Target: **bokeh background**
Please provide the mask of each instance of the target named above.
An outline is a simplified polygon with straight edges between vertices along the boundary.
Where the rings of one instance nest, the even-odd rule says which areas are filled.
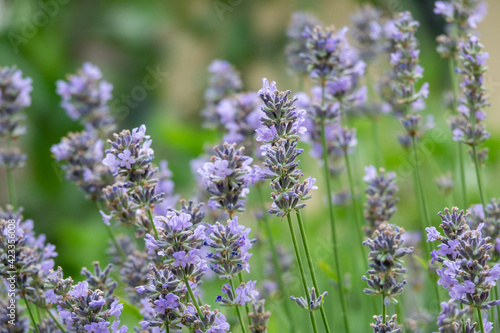
[[[29,156],[26,166],[15,173],[19,202],[25,209],[25,216],[34,220],[36,232],[45,233],[49,241],[57,246],[59,256],[55,262],[78,281],[81,266],[90,267],[94,260],[106,262],[107,237],[97,210],[72,183],[63,180],[49,150],[51,145],[57,143],[67,132],[81,130],[80,125],[70,120],[59,105],[60,100],[55,91],[55,82],[88,61],[100,67],[106,79],[114,85],[112,108],[119,113],[119,128],[132,128],[146,123],[158,159],[168,159],[178,194],[189,199],[195,190],[195,184],[189,165],[190,160],[200,155],[205,147],[216,144],[221,133],[202,128],[201,110],[204,106],[203,93],[208,81],[206,67],[216,58],[228,60],[240,71],[246,90],[259,90],[262,76],[277,81],[280,88],[297,91],[298,79],[288,75],[283,51],[286,43],[286,30],[292,11],[304,10],[339,28],[350,23],[350,15],[358,9],[362,1],[345,0],[309,1],[194,0],[190,1],[106,1],[88,0],[14,1],[0,0],[0,66],[16,65],[28,76],[34,78],[33,105],[26,110],[29,131],[18,143]],[[446,197],[439,194],[434,183],[435,176],[453,170],[455,148],[445,122],[446,111],[442,104],[443,91],[449,86],[447,62],[435,52],[435,37],[442,32],[444,22],[433,13],[433,0],[379,0],[378,5],[390,12],[410,10],[421,25],[418,35],[425,81],[430,83],[431,93],[425,114],[434,114],[440,139],[431,139],[435,165],[426,160],[423,166],[424,184],[434,224],[438,224],[436,213],[444,207],[456,204],[453,196]],[[492,134],[486,145],[490,150],[490,158],[484,171],[489,197],[498,195],[500,131],[500,114],[496,111],[500,103],[500,21],[500,1],[490,0],[489,14],[478,30],[490,57],[486,85],[491,96],[487,125]],[[418,215],[413,193],[408,154],[396,141],[400,126],[395,119],[388,117],[382,121],[381,142],[386,168],[400,172],[401,203],[393,221],[409,230],[416,229]],[[328,266],[330,262],[329,231],[323,204],[322,172],[307,153],[302,157],[305,173],[320,178],[320,188],[305,212],[314,258],[322,268],[320,272],[321,285],[332,290],[334,283]],[[374,163],[369,121],[359,118],[353,123],[358,130],[359,147],[356,153],[356,173],[361,176],[364,166]],[[347,271],[350,264],[350,250],[354,239],[346,227],[352,217],[350,207],[338,207],[344,266]],[[123,96],[130,95],[134,88],[143,85],[143,80],[152,69],[167,73],[143,99],[128,106]],[[369,301],[367,297],[351,299],[352,316],[360,316],[359,325],[367,325],[374,313],[365,313],[359,305]],[[468,191],[472,202],[479,201],[471,164],[467,169]],[[282,243],[289,247],[287,231],[277,218],[273,223],[273,230]],[[7,202],[6,176],[0,173],[0,202]],[[263,265],[263,254],[256,255],[253,277],[258,277]],[[246,225],[256,227],[251,209],[241,217]],[[281,318],[278,311],[271,319],[271,332],[279,332],[278,323]],[[206,287],[207,299],[218,293],[220,282],[214,281],[212,290]],[[337,303],[334,293],[327,300],[334,309]],[[425,304],[425,297],[416,297],[415,304]],[[338,318],[336,313],[331,319],[334,332]],[[420,291],[416,289],[404,296],[408,298]],[[360,277],[350,276],[351,281],[358,281]],[[298,319],[305,315],[297,309]],[[290,286],[298,293],[298,284]],[[356,282],[351,286],[358,288],[360,283]],[[271,312],[276,304],[270,302]]]

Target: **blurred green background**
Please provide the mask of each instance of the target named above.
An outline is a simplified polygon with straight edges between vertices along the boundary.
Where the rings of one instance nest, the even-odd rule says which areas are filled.
[[[72,183],[60,179],[57,166],[50,154],[49,148],[69,131],[78,131],[82,127],[67,117],[55,92],[55,81],[77,70],[85,60],[101,67],[106,79],[114,85],[112,107],[120,112],[119,128],[133,128],[146,123],[158,159],[167,159],[174,176],[176,191],[186,198],[192,197],[195,187],[188,162],[202,153],[205,146],[215,144],[219,134],[202,128],[200,112],[204,105],[203,92],[207,84],[206,66],[216,57],[233,63],[241,73],[246,90],[258,90],[263,76],[277,81],[280,88],[295,91],[298,85],[297,79],[287,75],[283,51],[286,41],[285,33],[291,13],[297,10],[308,10],[326,23],[340,27],[350,24],[349,17],[362,2],[344,0],[306,1],[195,0],[191,1],[106,1],[88,0],[14,1],[0,0],[0,66],[18,65],[25,75],[33,78],[32,106],[26,110],[29,131],[18,143],[29,156],[26,167],[15,172],[19,203],[25,207],[25,217],[35,220],[37,232],[46,234],[49,241],[57,246],[59,254],[55,264],[64,267],[66,273],[78,280],[81,266],[90,267],[94,260],[106,262],[107,237],[96,207],[87,201]],[[438,129],[429,134],[432,151],[440,171],[425,161],[423,174],[433,222],[438,224],[435,214],[448,205],[455,205],[454,198],[441,196],[434,185],[434,177],[454,169],[455,146],[445,122],[447,112],[442,106],[442,91],[448,87],[447,63],[435,51],[435,37],[443,31],[443,20],[432,13],[433,1],[413,0],[382,0],[377,3],[390,11],[411,10],[414,16],[422,25],[418,35],[422,50],[421,57],[425,78],[431,84],[431,93],[425,113],[434,114]],[[489,197],[498,195],[497,177],[499,177],[500,117],[498,113],[500,80],[500,40],[499,27],[500,1],[489,1],[489,15],[479,28],[482,41],[490,55],[486,84],[491,96],[487,125],[492,134],[486,145],[490,150],[490,158],[484,171]],[[400,126],[395,119],[387,117],[382,121],[381,140],[386,168],[400,173],[399,184],[401,190],[399,210],[392,221],[412,231],[419,225],[407,154],[396,141]],[[302,158],[306,174],[319,178],[319,188],[305,213],[314,257],[324,269],[320,271],[321,285],[333,291],[328,266],[330,262],[329,229],[322,199],[324,191],[320,169],[307,153]],[[358,130],[359,144],[356,154],[356,173],[361,176],[364,166],[374,163],[369,121],[360,118],[353,123]],[[155,89],[149,90],[144,100],[128,107],[122,98],[142,83],[149,70],[156,68],[169,74]],[[347,227],[351,218],[351,207],[340,207],[337,212],[339,218],[344,265],[347,272],[352,264],[352,238]],[[366,328],[373,313],[364,311],[370,298],[359,296],[350,300],[353,315],[361,318],[353,325]],[[479,201],[472,165],[467,170],[468,189],[471,202]],[[288,233],[276,218],[273,222],[274,231],[282,243],[288,244]],[[0,177],[0,202],[7,202],[7,191],[4,173]],[[257,254],[252,278],[258,277],[262,266],[262,254]],[[272,316],[270,332],[277,332],[280,316],[279,311]],[[244,223],[256,227],[250,208],[241,218]],[[217,294],[220,283],[215,281],[212,288],[206,288],[207,300]],[[336,291],[328,297],[326,306],[337,309]],[[331,319],[333,327],[340,326],[337,312]],[[354,288],[360,288],[359,277],[351,276]],[[404,298],[408,299],[419,292],[416,288],[407,292]],[[222,12],[214,7],[223,3],[227,10]],[[297,309],[297,318],[305,319],[305,314]],[[414,304],[427,302],[420,296]],[[298,283],[290,288],[299,293]],[[272,311],[276,303],[271,301],[269,306]]]

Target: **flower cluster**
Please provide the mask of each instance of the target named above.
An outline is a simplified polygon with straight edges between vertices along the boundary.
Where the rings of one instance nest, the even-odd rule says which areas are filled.
[[[390,81],[390,87],[393,97],[386,102],[391,102],[392,111],[396,117],[400,118],[403,126],[407,132],[407,136],[412,137],[417,136],[420,123],[420,117],[413,112],[423,109],[425,105],[424,99],[428,97],[429,91],[429,83],[424,83],[418,91],[415,84],[423,75],[423,68],[418,64],[420,51],[417,47],[417,41],[415,37],[416,30],[419,26],[418,22],[414,20],[409,12],[404,12],[399,14],[394,20],[390,22],[389,29],[391,41],[393,45],[393,51],[390,55],[390,60],[393,70]]]
[[[103,153],[103,141],[97,138],[95,132],[90,132],[84,131],[77,133],[68,133],[67,137],[63,138],[60,143],[56,144],[51,147],[51,151],[58,162],[62,162],[61,171],[66,179],[73,182],[88,195],[91,200],[103,200],[103,190],[105,187],[114,184],[114,178],[109,169],[102,165]]]
[[[14,67],[0,67],[0,138],[5,137],[7,140],[7,147],[0,149],[0,166],[12,169],[22,167],[27,157],[25,154],[20,153],[19,149],[10,146],[11,140],[25,133],[26,129],[23,123],[24,118],[21,113],[23,109],[31,105],[32,78],[22,78],[22,72]]]
[[[251,321],[251,325],[249,326],[251,333],[267,333],[267,326],[269,318],[271,314],[270,312],[265,310],[264,305],[265,307],[265,300],[260,300],[252,302],[252,309],[253,311],[249,313],[249,317]]]
[[[483,224],[481,231],[484,237],[490,237],[495,246],[492,253],[494,260],[500,256],[500,199],[492,198],[485,208],[482,204],[474,204],[469,209],[470,214],[467,221],[471,228],[476,229],[481,224]]]
[[[441,302],[441,306],[442,310],[439,314],[437,318],[437,324],[439,328],[439,332],[446,333],[457,333],[462,332],[462,321],[467,318],[470,314],[471,310],[470,308],[460,309],[456,301],[452,300],[447,301],[449,302]]]
[[[224,125],[223,124],[217,110],[218,104],[221,100],[241,91],[242,87],[242,82],[239,74],[229,62],[221,60],[214,60],[207,69],[210,75],[209,80],[209,85],[205,92],[205,98],[206,106],[202,111],[202,115],[205,120],[205,125],[211,127]]]
[[[500,301],[489,301],[490,290],[495,284],[500,275],[500,264],[495,264],[492,268],[488,265],[492,248],[489,237],[483,237],[481,231],[483,224],[478,225],[477,229],[471,229],[466,221],[467,214],[455,207],[450,212],[447,208],[439,214],[442,220],[441,228],[444,234],[439,233],[435,227],[427,227],[427,242],[439,241],[439,250],[432,250],[432,261],[437,261],[443,265],[435,271],[440,277],[438,284],[447,289],[451,298],[466,305],[473,306],[479,309],[489,309]]]
[[[437,51],[444,57],[450,57],[455,58],[457,54],[457,47],[459,42],[463,41],[467,35],[471,30],[476,29],[478,24],[483,20],[487,13],[487,2],[482,0],[444,0],[440,1],[436,1],[435,4],[434,13],[443,16],[447,23],[446,28],[446,33],[437,37],[438,44]]]
[[[372,327],[374,333],[400,333],[404,331],[402,329],[397,327],[396,325],[396,321],[397,315],[393,315],[389,320],[389,316],[386,316],[385,321],[380,314],[379,316],[373,316],[376,321],[376,322],[369,325]]]
[[[216,301],[221,303],[221,305],[228,306],[245,306],[246,304],[256,300],[259,293],[255,288],[256,281],[251,281],[251,280],[246,283],[241,283],[241,285],[237,287],[233,290],[232,286],[228,284],[224,284],[222,288],[222,293],[226,297],[220,296],[222,295],[217,296]]]
[[[85,332],[89,333],[94,332],[125,333],[129,329],[125,326],[120,326],[120,322],[119,318],[123,309],[123,304],[112,294],[116,285],[111,281],[107,281],[111,268],[108,268],[102,273],[96,264],[96,276],[91,274],[86,274],[89,279],[72,286],[72,278],[64,279],[63,274],[61,269],[52,272],[45,282],[45,294],[46,302],[50,304],[56,304],[58,313],[67,327],[72,332]],[[98,288],[99,286],[109,290],[106,292]]]
[[[462,74],[464,80],[461,85],[464,96],[459,102],[458,110],[459,114],[451,120],[450,124],[454,135],[453,139],[474,147],[480,146],[485,140],[489,138],[490,134],[486,129],[483,121],[487,115],[483,109],[489,105],[484,84],[484,74],[487,69],[486,64],[489,54],[483,51],[483,46],[475,36],[469,35],[467,42],[459,44],[459,60],[462,65],[462,69],[456,71]]]
[[[297,297],[291,296],[290,299],[296,302],[296,304],[302,308],[307,310],[310,311],[314,311],[319,309],[322,307],[324,299],[328,294],[328,292],[326,291],[319,295],[316,294],[316,291],[314,287],[311,288],[311,293],[309,298],[309,302],[303,297]]]
[[[207,191],[211,196],[208,204],[213,209],[224,209],[231,217],[237,212],[241,212],[245,210],[245,199],[249,191],[248,187],[261,178],[260,168],[251,166],[253,159],[243,154],[244,147],[237,148],[236,144],[232,144],[224,143],[223,145],[214,147],[215,155],[212,156],[211,161],[204,164],[202,168],[198,169],[198,173],[202,176],[202,180],[205,185]]]
[[[392,216],[397,210],[396,206],[399,201],[398,195],[398,188],[395,180],[396,176],[394,172],[387,172],[381,168],[378,174],[375,166],[365,167],[365,175],[362,179],[367,183],[367,187],[365,190],[367,201],[364,206],[364,216],[368,225],[365,229],[366,236],[370,237],[377,228],[384,222],[388,222]]]
[[[407,269],[403,267],[402,257],[413,252],[413,247],[404,247],[402,236],[404,229],[394,225],[383,223],[379,227],[373,234],[372,238],[366,240],[362,243],[370,248],[369,259],[369,265],[370,269],[367,271],[368,277],[363,276],[363,280],[367,282],[369,288],[365,288],[364,292],[369,295],[382,295],[386,306],[390,304],[390,302],[397,303],[395,297],[402,293],[406,280],[400,281],[400,276],[406,273]]]
[[[260,104],[256,94],[252,92],[253,93],[240,93],[224,99],[219,102],[216,109],[220,117],[221,121],[227,132],[224,136],[224,140],[229,143],[236,143],[243,146],[251,152],[255,150],[255,130],[260,126]]]
[[[112,131],[115,126],[115,120],[110,114],[109,108],[107,104],[112,97],[111,93],[113,86],[106,81],[102,80],[102,74],[99,68],[89,63],[85,63],[76,75],[68,75],[68,82],[61,80],[57,81],[57,92],[62,98],[61,105],[72,119],[82,121],[86,126],[88,131],[95,130],[106,134]]]
[[[353,28],[351,33],[356,43],[355,45],[359,51],[360,57],[365,61],[370,61],[375,60],[376,56],[386,51],[388,44],[387,40],[385,37],[385,32],[384,27],[386,23],[384,19],[382,10],[381,10],[370,5],[364,5],[360,10],[351,16],[351,20],[353,24]]]
[[[253,255],[248,252],[252,245],[252,243],[248,236],[251,230],[242,225],[238,224],[238,216],[235,216],[232,220],[228,220],[226,227],[218,222],[208,228],[206,232],[207,236],[204,243],[215,251],[207,256],[210,262],[210,268],[222,279],[230,279],[243,270],[250,272],[249,258]]]
[[[143,125],[138,128],[134,128],[131,133],[129,130],[124,130],[118,134],[114,134],[114,140],[107,140],[111,147],[105,151],[107,153],[102,162],[113,174],[115,178],[115,185],[107,187],[104,191],[106,203],[111,212],[110,216],[103,215],[106,224],[113,217],[123,222],[136,223],[134,216],[137,217],[138,225],[143,225],[148,231],[153,227],[150,222],[148,223],[144,217],[145,212],[138,209],[143,208],[149,211],[153,210],[156,204],[162,203],[164,193],[157,193],[156,186],[158,180],[154,177],[158,170],[152,163],[154,156],[154,152],[151,148],[152,141],[145,133],[146,127]]]
[[[307,64],[304,61],[302,54],[307,53],[307,36],[303,35],[305,28],[313,29],[315,26],[320,25],[320,20],[311,14],[303,12],[293,12],[287,31],[288,42],[285,49],[285,54],[289,71],[297,75],[303,76],[308,74]]]
[[[263,164],[268,170],[264,177],[271,180],[271,187],[275,192],[271,193],[274,201],[269,213],[279,216],[284,216],[290,212],[305,207],[303,201],[312,197],[309,193],[312,189],[316,189],[314,178],[308,178],[301,183],[299,178],[303,175],[298,166],[300,162],[297,158],[304,151],[296,147],[301,134],[307,130],[303,127],[305,110],[297,111],[294,105],[296,98],[288,99],[291,91],[278,91],[275,82],[269,83],[267,79],[263,79],[263,87],[258,93],[264,104],[262,108],[264,115],[261,119],[262,126],[257,131],[257,140],[263,143],[262,149],[265,160]]]

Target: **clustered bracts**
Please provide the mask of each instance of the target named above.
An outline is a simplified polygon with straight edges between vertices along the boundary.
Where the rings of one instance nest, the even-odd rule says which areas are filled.
[[[154,210],[155,205],[161,203],[165,193],[157,193],[156,187],[158,179],[154,177],[159,168],[153,166],[152,161],[154,157],[154,151],[150,148],[152,141],[145,133],[146,127],[143,125],[138,128],[134,128],[132,132],[125,130],[118,134],[114,134],[114,140],[107,140],[112,148],[106,150],[106,156],[103,160],[102,163],[109,168],[115,178],[115,184],[104,189],[105,200],[111,215],[106,215],[102,212],[104,220],[107,225],[112,217],[124,223],[136,224],[143,227],[147,230],[151,230],[151,223],[146,215],[146,211]]]
[[[351,20],[353,24],[352,35],[361,58],[365,61],[372,61],[380,54],[386,51],[389,45],[387,40],[385,37],[384,25],[386,24],[382,10],[381,10],[370,5],[364,5],[359,11],[351,16]]]
[[[457,56],[458,44],[464,41],[468,33],[477,28],[478,23],[483,20],[487,13],[487,2],[482,0],[443,0],[441,1],[436,1],[435,4],[434,13],[441,15],[446,21],[445,34],[441,35],[437,37],[438,45],[437,50],[439,54],[444,57],[450,57],[454,58]]]
[[[169,266],[173,274],[182,280],[190,279],[194,282],[199,281],[202,275],[207,268],[206,260],[202,256],[201,248],[204,244],[206,237],[206,226],[201,224],[197,225],[193,225],[191,221],[191,215],[183,213],[178,215],[170,211],[166,216],[155,216],[154,221],[158,235],[158,240],[149,233],[145,237],[146,247],[149,253],[158,255],[160,260],[165,264]]]
[[[323,304],[324,299],[328,294],[327,290],[318,296],[314,287],[313,288],[312,286],[310,295],[308,299],[310,299],[309,304],[306,298],[302,297],[297,297],[291,296],[290,299],[296,303],[300,307],[309,311],[314,311],[320,309]]]
[[[312,30],[315,26],[320,25],[320,20],[311,14],[303,12],[294,12],[291,17],[291,19],[286,33],[288,40],[285,50],[286,59],[289,71],[299,76],[303,76],[309,73],[307,66],[302,55],[308,51],[307,46],[308,37],[303,35],[303,33],[306,27]]]
[[[113,269],[113,265],[109,263],[103,271],[101,268],[99,262],[93,262],[94,270],[94,274],[85,267],[82,267],[81,274],[86,277],[86,281],[89,283],[89,287],[93,289],[98,289],[104,292],[103,296],[107,303],[112,303],[114,300],[114,290],[118,287],[118,283],[110,278],[110,274]]]
[[[296,147],[301,134],[305,133],[306,128],[302,126],[305,120],[305,110],[297,111],[294,105],[297,98],[289,99],[290,91],[278,91],[275,82],[269,83],[267,79],[263,79],[263,87],[258,93],[265,105],[261,108],[265,115],[260,118],[262,125],[257,131],[257,140],[263,143],[262,149],[265,160],[262,164],[268,169],[263,178],[271,180],[270,186],[274,191],[271,195],[274,202],[269,212],[278,216],[284,216],[290,212],[305,207],[303,201],[312,197],[309,193],[312,189],[316,189],[314,178],[308,178],[301,183],[300,179],[302,173],[298,166],[300,162],[297,158],[304,150]]]
[[[470,316],[471,312],[471,308],[466,308],[460,309],[456,301],[452,300],[447,301],[449,302],[441,302],[441,306],[442,310],[439,314],[437,318],[437,324],[439,328],[439,332],[444,333],[458,333],[462,332],[462,322]]]
[[[463,81],[461,85],[464,98],[459,99],[458,114],[450,120],[450,125],[454,135],[453,139],[473,147],[481,146],[485,140],[489,138],[490,134],[486,129],[483,121],[487,115],[484,110],[489,104],[484,83],[484,74],[487,70],[486,61],[489,57],[488,53],[483,51],[483,46],[475,36],[469,35],[467,41],[459,44],[459,60],[462,66],[456,71],[463,75]],[[479,162],[484,162],[488,153],[483,153],[483,157]]]
[[[249,260],[252,255],[249,251],[252,245],[252,243],[248,236],[251,230],[242,225],[238,224],[238,215],[231,220],[229,220],[225,226],[218,222],[214,225],[211,225],[206,231],[206,236],[205,245],[214,251],[206,256],[210,263],[210,268],[218,275],[220,279],[230,279],[239,273],[244,270],[250,272]]]
[[[497,259],[500,255],[500,199],[493,197],[484,209],[482,204],[474,204],[469,209],[470,214],[467,221],[471,228],[476,229],[480,224],[484,224],[481,230],[483,237],[490,237],[493,243],[494,240],[494,248],[492,254],[494,262],[499,261]]]
[[[214,60],[208,68],[209,75],[209,85],[205,92],[204,96],[206,105],[202,111],[202,115],[205,121],[203,125],[210,127],[223,127],[224,125],[217,110],[218,105],[221,100],[241,91],[242,87],[242,82],[239,74],[229,62],[221,60]]]
[[[499,300],[489,301],[490,290],[495,284],[500,275],[500,264],[496,264],[492,267],[489,266],[490,256],[493,246],[490,242],[490,237],[483,237],[481,231],[483,227],[482,223],[475,229],[471,229],[467,222],[468,212],[460,211],[455,206],[451,212],[446,208],[443,213],[439,212],[442,222],[440,227],[443,231],[442,235],[435,227],[427,227],[427,242],[439,241],[439,250],[432,250],[432,262],[436,261],[442,264],[436,271],[440,278],[438,284],[447,289],[451,298],[461,303],[481,309],[488,309],[498,304]]]
[[[76,75],[68,75],[68,82],[61,80],[57,81],[57,92],[62,98],[61,105],[72,119],[79,120],[84,123],[88,131],[96,131],[104,134],[104,137],[113,130],[115,126],[115,120],[110,114],[109,106],[107,104],[112,97],[111,93],[113,86],[106,81],[102,80],[102,74],[99,68],[89,63],[85,63]]]
[[[364,167],[366,174],[362,179],[368,184],[365,190],[367,201],[364,206],[364,217],[368,225],[364,229],[367,236],[371,237],[374,231],[384,222],[388,222],[392,216],[397,210],[396,206],[399,201],[399,197],[397,197],[398,189],[395,178],[396,178],[396,174],[392,172],[386,172],[382,167],[377,174],[377,169],[373,166]]]
[[[215,302],[220,302],[221,305],[226,306],[244,306],[248,303],[250,303],[257,300],[259,293],[255,288],[256,281],[251,281],[251,280],[246,283],[242,283],[237,287],[233,290],[232,286],[229,284],[224,284],[222,288],[222,294],[226,296],[218,295]]]
[[[237,212],[243,212],[245,209],[245,202],[246,196],[249,192],[248,187],[261,178],[260,168],[257,166],[251,166],[253,159],[243,154],[244,148],[238,147],[234,144],[223,143],[223,145],[214,147],[214,154],[209,162],[204,163],[203,167],[198,169],[198,173],[202,176],[202,180],[207,190],[211,196],[208,203],[209,207],[213,209],[221,209],[227,212],[231,218]]]
[[[372,238],[366,240],[362,243],[370,248],[369,256],[368,260],[370,261],[369,265],[370,269],[367,271],[368,277],[363,276],[369,287],[364,289],[364,292],[369,295],[383,295],[386,307],[390,302],[397,303],[396,296],[402,293],[406,280],[401,281],[401,275],[406,273],[407,269],[403,267],[403,262],[402,257],[413,252],[413,247],[404,247],[402,236],[404,229],[384,222],[373,234]]]
[[[255,151],[255,131],[260,125],[260,101],[254,91],[250,93],[240,93],[226,98],[220,101],[217,107],[217,112],[221,118],[221,122],[225,128],[227,133],[224,136],[224,140],[229,143],[236,143],[243,146],[251,152]]]
[[[366,87],[359,87],[359,82],[365,73],[366,64],[360,59],[357,51],[350,47],[346,37],[347,28],[345,27],[336,33],[334,27],[325,27],[317,26],[312,29],[306,28],[303,34],[307,39],[307,44],[308,52],[303,55],[309,71],[310,75],[319,85],[313,88],[312,93],[314,102],[321,102],[323,100],[340,103],[341,112],[346,112],[354,107],[364,103],[366,99]]]
[[[393,315],[390,319],[387,315],[384,321],[382,314],[378,316],[374,316],[373,318],[374,318],[376,322],[369,325],[372,327],[374,333],[400,333],[404,331],[402,329],[397,327],[396,325],[396,321],[397,315]]]
[[[251,333],[267,333],[267,326],[271,313],[265,310],[265,301],[264,299],[252,302],[252,312],[250,312],[248,316],[249,316],[251,323],[249,327]]]
[[[50,275],[45,282],[45,298],[47,303],[57,305],[57,311],[64,325],[66,325],[69,332],[93,332],[97,331],[101,332],[124,333],[128,330],[126,326],[120,326],[120,322],[119,318],[123,309],[123,306],[116,297],[111,294],[115,286],[112,281],[105,282],[102,286],[108,289],[111,293],[110,295],[96,287],[101,282],[106,281],[109,274],[108,268],[103,273],[97,265],[95,273],[100,276],[98,277],[92,274],[86,275],[91,281],[86,280],[73,285],[71,278],[64,279],[62,270],[52,271]]]
[[[23,166],[27,156],[21,153],[19,149],[11,146],[11,141],[26,132],[25,126],[23,125],[24,117],[20,112],[31,105],[32,78],[22,78],[22,72],[14,67],[0,67],[0,138],[4,138],[7,142],[5,148],[0,149],[0,166],[10,169],[19,168]]]
[[[67,137],[63,138],[60,143],[52,146],[51,151],[57,161],[62,163],[61,170],[66,179],[76,183],[76,185],[86,193],[91,200],[103,200],[103,189],[107,186],[114,184],[114,178],[108,168],[102,165],[103,153],[103,141],[98,138],[95,132],[90,132],[84,131],[79,133],[68,133]]]

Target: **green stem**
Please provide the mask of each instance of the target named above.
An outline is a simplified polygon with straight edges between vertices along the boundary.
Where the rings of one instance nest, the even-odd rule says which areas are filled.
[[[481,332],[482,333],[486,332],[484,331],[484,327],[483,323],[482,316],[480,308],[477,308],[477,312],[479,324]]]
[[[297,211],[296,214],[297,219],[301,236],[303,242],[303,246],[306,254],[307,261],[314,287],[318,296],[320,292],[314,267],[311,254],[303,221],[300,211]],[[323,304],[320,309],[321,314],[323,323],[325,328],[325,331],[329,333],[330,329],[328,323],[325,310]]]
[[[459,189],[461,190],[463,207],[467,207],[466,183],[465,172],[465,168],[463,154],[463,150],[460,142],[457,143],[458,149],[458,160],[460,172],[460,185]],[[457,114],[459,89],[458,82],[456,77],[455,68],[455,62],[454,58],[450,56],[448,61],[450,78],[452,88],[453,96],[453,114]]]
[[[152,214],[150,207],[148,207],[148,210],[147,208],[149,218],[152,225],[152,228],[154,232],[155,236],[155,237],[158,241],[159,238],[157,230],[155,226],[155,225]]]
[[[29,315],[36,332],[39,333],[39,329],[38,328],[35,320],[33,314],[29,305],[29,303],[26,297],[26,295],[24,295],[22,296],[25,302]]]
[[[235,306],[237,314],[242,331],[244,332],[248,331],[246,329],[246,327],[243,321],[240,309],[239,310],[239,305],[237,305]],[[234,293],[236,289],[235,290],[233,279],[231,279],[233,278],[229,279],[233,293]]]
[[[127,259],[126,254],[118,242],[111,226],[110,225],[106,225],[106,227],[108,234],[116,249],[123,261],[124,263]]]
[[[200,320],[203,320],[203,314],[199,306],[195,296],[189,284],[189,282],[186,278],[184,281],[184,282],[188,291],[188,292],[200,318]]]
[[[498,284],[493,288],[494,292],[494,295],[496,300],[498,300],[499,299]],[[496,311],[497,317],[495,321],[495,324],[497,324],[500,319],[500,310],[498,306],[496,306]]]
[[[14,209],[16,209],[17,205],[17,199],[14,181],[12,174],[12,168],[8,166],[6,166],[6,172],[8,187],[10,202]],[[7,149],[9,150],[11,146],[11,133],[9,132],[7,136]]]
[[[290,233],[298,266],[299,266],[299,270],[305,295],[307,299],[307,304],[311,303],[310,302],[310,297],[307,285],[307,282],[304,268],[300,254],[296,236],[294,231],[292,221],[290,215],[291,214],[287,214],[287,219]],[[316,321],[314,317],[313,312],[309,311],[310,315],[311,324],[315,333],[319,332],[318,331]]]
[[[377,167],[382,167],[383,165],[383,155],[381,147],[379,140],[378,129],[378,119],[371,119],[372,131],[372,137],[374,148],[375,160],[377,164]]]
[[[385,323],[386,321],[386,309],[385,300],[385,296],[386,295],[382,294],[382,322]]]
[[[412,146],[414,158],[415,168],[416,185],[415,186],[417,194],[417,199],[420,197],[420,202],[423,212],[423,216],[427,227],[431,227],[430,219],[428,211],[426,199],[424,193],[420,175],[418,156],[416,143],[414,135],[412,137]],[[429,271],[431,282],[434,286],[435,295],[437,303],[436,306],[439,312],[440,306],[440,300],[439,291],[433,277]],[[430,250],[430,245],[426,241],[427,247],[427,256],[429,256],[431,251]]]
[[[62,325],[61,324],[51,312],[50,309],[46,309],[47,312],[52,319],[63,333],[65,333],[66,332]]]
[[[343,276],[341,271],[340,258],[338,251],[337,233],[335,223],[334,212],[332,198],[332,191],[330,181],[330,173],[329,169],[327,145],[325,131],[325,124],[323,123],[321,127],[321,132],[323,152],[323,161],[324,175],[326,184],[327,192],[327,199],[329,207],[329,215],[332,240],[333,254],[334,263],[339,285],[339,294],[340,298],[342,315],[344,326],[346,333],[350,333],[349,324],[347,318],[347,311],[346,302],[344,296]]]
[[[261,186],[257,186],[257,191],[262,208],[263,217],[262,217],[265,228],[266,235],[269,242],[269,246],[271,251],[272,260],[277,281],[280,292],[282,298],[285,294],[285,286],[279,262],[279,257],[274,242],[274,238],[272,232],[270,223],[267,216],[267,212],[265,208],[265,204],[262,192]],[[296,331],[288,300],[284,300],[283,304],[286,316],[287,317],[290,330],[292,333]]]
[[[166,327],[166,333],[170,333],[170,327],[169,329],[170,324],[171,323],[167,322]]]
[[[248,304],[245,304],[246,313],[247,315],[247,319],[250,324],[251,320],[249,315],[250,311]],[[240,284],[243,283],[243,276],[241,272],[239,272],[238,275]]]
[[[348,176],[349,181],[351,198],[352,202],[354,217],[356,225],[356,232],[358,239],[358,243],[361,249],[361,253],[362,257],[361,260],[364,261],[366,257],[365,250],[364,246],[362,245],[363,241],[362,228],[362,223],[360,219],[363,215],[359,210],[358,201],[356,198],[354,179],[353,177],[349,154],[346,151],[344,155],[345,156],[345,160]]]
[[[476,146],[473,145],[472,148],[473,158],[475,167],[477,182],[478,187],[480,195],[481,203],[482,203],[483,211],[485,211],[486,207],[485,203],[486,203],[484,195],[483,186],[482,181],[481,166],[478,159],[477,153]]]

